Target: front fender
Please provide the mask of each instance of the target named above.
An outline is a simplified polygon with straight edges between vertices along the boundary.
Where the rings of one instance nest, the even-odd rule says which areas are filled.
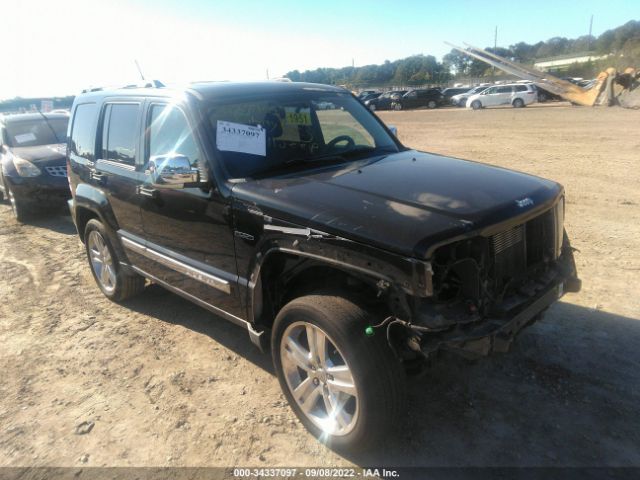
[[[252,323],[256,320],[254,311],[256,287],[260,279],[262,268],[272,255],[282,253],[310,259],[346,272],[366,276],[380,282],[382,287],[395,289],[413,296],[423,297],[430,296],[432,292],[430,263],[405,257],[347,239],[312,229],[302,227],[268,217],[268,221],[263,224],[260,233],[254,230],[254,235],[236,235],[237,251],[244,251],[246,270],[246,302],[248,317]]]

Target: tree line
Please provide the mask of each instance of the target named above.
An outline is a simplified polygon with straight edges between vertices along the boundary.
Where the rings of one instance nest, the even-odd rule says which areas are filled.
[[[452,49],[440,63],[433,55],[415,55],[391,62],[387,60],[382,64],[357,67],[323,68],[301,72],[296,69],[284,75],[293,81],[298,81],[359,87],[367,86],[444,84],[456,78],[489,76],[492,69],[485,63]],[[538,59],[589,52],[600,55],[622,53],[627,66],[640,67],[640,21],[632,20],[617,28],[606,31],[597,37],[587,35],[572,39],[557,37],[531,44],[519,42],[506,48],[486,48],[486,50],[516,62],[532,64]],[[575,70],[588,75],[595,75],[602,66],[597,63]]]

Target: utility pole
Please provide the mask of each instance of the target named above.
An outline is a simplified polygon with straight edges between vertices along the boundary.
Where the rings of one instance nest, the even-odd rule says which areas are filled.
[[[269,70],[267,67],[266,72],[266,79],[269,80]]]
[[[497,54],[496,50],[497,48],[497,36],[498,28],[496,24],[494,32],[494,54]],[[492,66],[492,76],[491,74],[492,83],[494,83],[495,77],[495,67]]]
[[[588,50],[591,51],[592,45],[592,34],[593,20],[594,16],[592,13],[590,20],[589,30],[588,41]]]

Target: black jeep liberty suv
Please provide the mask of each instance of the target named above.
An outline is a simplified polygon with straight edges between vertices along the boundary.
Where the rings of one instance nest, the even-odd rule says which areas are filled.
[[[163,88],[131,88],[92,91],[76,97],[69,133],[68,166],[72,197],[69,206],[96,281],[106,297],[118,302],[141,292],[149,280],[246,329],[252,342],[271,353],[281,387],[295,413],[312,433],[335,448],[363,449],[382,436],[402,412],[404,378],[423,370],[431,357],[444,350],[474,356],[506,351],[517,333],[535,320],[565,292],[580,289],[570,244],[563,228],[564,189],[555,182],[474,162],[416,151],[403,146],[380,120],[346,90],[323,85],[273,82],[269,83],[199,83],[182,90]]]

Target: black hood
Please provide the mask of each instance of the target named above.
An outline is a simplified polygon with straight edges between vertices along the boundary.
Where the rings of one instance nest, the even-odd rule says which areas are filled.
[[[518,172],[474,162],[414,151],[407,151],[387,156],[369,164],[358,163],[280,177],[249,181],[235,186],[233,192],[237,199],[259,207],[265,214],[409,256],[424,258],[435,244],[474,231],[549,208],[562,192],[562,187],[554,182]]]
[[[65,162],[66,154],[66,144],[53,144],[49,145],[45,145],[28,147],[15,147],[11,149],[12,153],[16,156],[24,159],[33,163],[49,162],[56,160],[60,160],[60,162],[51,162],[54,163],[59,163],[63,164]]]

